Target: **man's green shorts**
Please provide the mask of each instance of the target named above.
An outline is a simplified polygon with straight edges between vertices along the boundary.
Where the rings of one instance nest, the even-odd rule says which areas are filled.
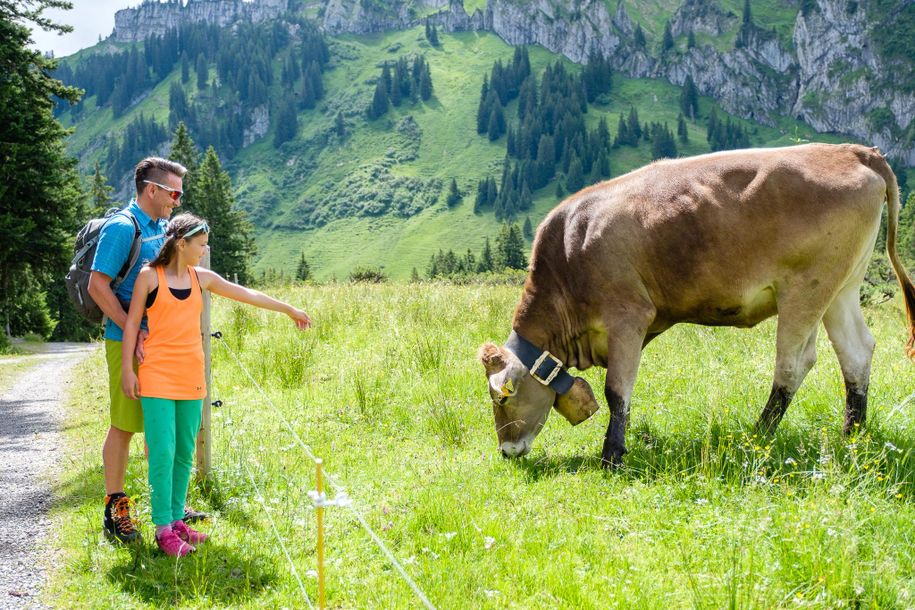
[[[121,381],[122,353],[122,342],[109,339],[105,339],[105,345],[109,379],[110,408],[111,426],[127,432],[142,433],[144,429],[142,408],[139,400],[131,400],[123,393]],[[133,368],[136,373],[138,366],[136,360],[134,359]]]

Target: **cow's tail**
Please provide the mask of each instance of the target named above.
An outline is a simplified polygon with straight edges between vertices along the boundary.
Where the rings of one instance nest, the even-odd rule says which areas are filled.
[[[888,216],[886,247],[888,256],[902,290],[909,329],[909,335],[906,345],[906,353],[909,358],[915,360],[915,287],[897,252],[897,242],[898,222],[900,210],[899,190],[897,180],[890,166],[877,149],[873,149],[875,154],[869,156],[867,165],[883,177],[886,183],[886,196],[888,207]]]

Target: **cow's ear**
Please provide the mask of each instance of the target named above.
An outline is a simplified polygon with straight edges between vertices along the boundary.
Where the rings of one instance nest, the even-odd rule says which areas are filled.
[[[574,426],[588,419],[600,408],[588,383],[582,378],[576,377],[570,390],[564,394],[558,394],[554,403],[554,408],[561,414]]]
[[[478,358],[482,363],[488,376],[502,369],[506,366],[506,360],[502,348],[493,343],[489,342],[482,345],[478,351]]]

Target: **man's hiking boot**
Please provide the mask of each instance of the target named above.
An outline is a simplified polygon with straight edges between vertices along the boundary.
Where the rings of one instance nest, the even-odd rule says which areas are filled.
[[[181,539],[172,528],[168,528],[155,536],[158,548],[163,551],[166,555],[173,557],[183,557],[194,551],[195,548]]]
[[[182,540],[190,544],[195,546],[207,540],[208,535],[188,527],[184,522],[179,520],[172,524],[172,531]]]
[[[141,536],[131,515],[131,506],[134,502],[128,497],[123,493],[106,496],[103,527],[105,532],[108,537],[123,543],[131,543],[139,540]]]
[[[184,516],[182,520],[187,523],[205,520],[209,518],[209,516],[206,512],[197,511],[188,506],[185,506]]]

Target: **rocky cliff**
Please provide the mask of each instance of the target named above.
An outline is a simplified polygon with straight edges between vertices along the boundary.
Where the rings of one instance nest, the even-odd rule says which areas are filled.
[[[364,33],[417,26],[426,18],[447,31],[491,31],[512,45],[537,44],[582,64],[593,48],[601,51],[619,71],[635,77],[662,78],[681,86],[690,74],[702,94],[716,98],[729,113],[772,125],[780,114],[804,119],[819,131],[845,133],[880,147],[885,153],[915,167],[915,145],[910,141],[915,125],[915,96],[893,87],[891,66],[884,65],[873,49],[873,23],[862,4],[838,0],[814,0],[797,14],[791,45],[785,45],[773,32],[750,26],[741,46],[724,51],[707,44],[660,56],[655,51],[637,47],[633,38],[634,24],[621,1],[612,14],[605,0],[489,0],[485,10],[467,14],[460,0],[416,0],[379,3],[368,0],[324,0],[323,25],[327,33]],[[714,0],[683,0],[670,22],[675,37],[691,32],[719,36],[736,30],[741,18],[722,9]]]
[[[538,44],[582,64],[593,48],[602,52],[619,71],[634,77],[662,78],[681,86],[690,75],[702,94],[713,97],[731,114],[772,125],[780,115],[802,118],[819,131],[844,133],[875,145],[910,166],[915,166],[915,96],[895,86],[892,66],[885,65],[875,50],[877,20],[867,14],[867,3],[844,0],[807,0],[796,16],[791,39],[780,39],[775,33],[752,26],[743,31],[742,45],[702,45],[670,51],[662,57],[653,45],[643,49],[634,42],[634,21],[621,1],[614,4],[605,0],[489,0],[485,9],[467,14],[461,0],[319,0],[322,26],[328,34],[356,33],[361,34],[414,27],[428,20],[447,31],[491,31],[512,45]],[[225,26],[241,20],[258,21],[274,18],[288,10],[293,0],[171,0],[165,3],[148,1],[138,7],[117,12],[114,38],[119,41],[137,41],[189,21],[205,21]],[[712,0],[683,0],[670,19],[673,36],[700,34],[715,37],[731,36],[741,26],[741,19]]]
[[[163,35],[169,28],[177,28],[181,23],[206,22],[226,26],[239,21],[250,21],[257,22],[275,18],[287,11],[289,0],[188,0],[186,4],[178,0],[170,0],[169,2],[147,1],[137,7],[120,10],[115,15],[114,39],[121,42],[136,42],[152,35]]]

